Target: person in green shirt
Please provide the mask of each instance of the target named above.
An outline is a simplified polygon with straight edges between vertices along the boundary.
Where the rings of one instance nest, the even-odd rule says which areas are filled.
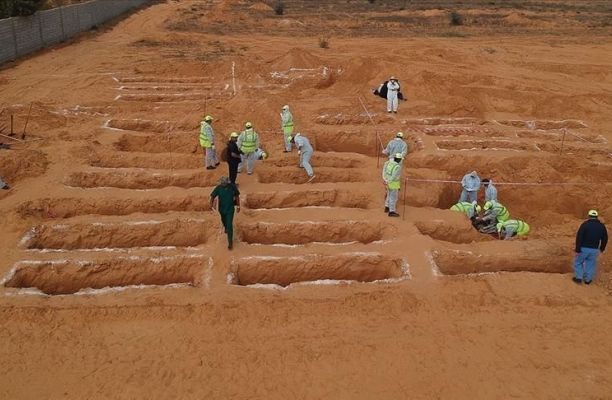
[[[213,210],[217,209],[217,204],[221,220],[228,238],[228,249],[233,249],[233,223],[234,211],[240,213],[240,193],[236,185],[231,183],[228,177],[221,177],[217,185],[212,192],[210,198],[210,206]]]

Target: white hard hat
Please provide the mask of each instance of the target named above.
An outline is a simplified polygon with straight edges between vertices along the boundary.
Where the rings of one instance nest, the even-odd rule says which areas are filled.
[[[289,110],[289,106],[287,105],[285,105],[281,108],[284,110]]]
[[[396,80],[398,79],[393,76],[392,76],[388,79],[392,80]]]

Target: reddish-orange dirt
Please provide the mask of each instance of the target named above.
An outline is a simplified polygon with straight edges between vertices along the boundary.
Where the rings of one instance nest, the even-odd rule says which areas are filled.
[[[607,399],[612,398],[612,260],[607,252],[601,255],[594,284],[578,286],[571,281],[575,232],[591,208],[599,209],[602,221],[612,221],[612,48],[609,1],[544,0],[536,2],[476,1],[283,0],[283,15],[275,15],[279,2],[248,0],[170,0],[155,2],[71,42],[6,65],[0,71],[0,133],[6,134],[13,114],[15,136],[0,136],[0,175],[12,188],[0,192],[0,399]],[[218,214],[209,209],[209,194],[227,167],[206,171],[197,138],[200,119],[212,114],[220,152],[229,134],[252,121],[270,158],[257,162],[253,175],[238,175],[243,207],[234,220],[235,245],[229,252]],[[459,199],[461,177],[473,169],[496,182],[500,200],[513,217],[527,221],[532,229],[526,237],[505,241],[475,231],[467,217],[447,209]],[[398,219],[383,214],[382,148],[401,130],[411,150],[403,165]],[[297,129],[313,143],[315,180],[309,184],[295,153],[284,154],[279,113],[285,103],[291,106]],[[385,102],[370,92],[391,75],[399,77],[406,98],[395,115],[386,113]]]

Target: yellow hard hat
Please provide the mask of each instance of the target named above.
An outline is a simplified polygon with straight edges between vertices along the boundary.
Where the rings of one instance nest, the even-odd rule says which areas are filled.
[[[239,136],[240,135],[236,132],[232,132],[230,135],[230,138],[238,138]]]
[[[246,122],[245,125],[246,128],[250,128],[252,127],[252,123],[250,122]]]
[[[210,115],[206,115],[204,118],[204,121],[208,122],[212,122],[213,120],[213,119]]]
[[[399,138],[403,138],[404,136],[403,132],[397,132],[396,137]]]
[[[493,202],[491,201],[486,201],[484,205],[484,210],[488,210],[492,208],[493,206]]]
[[[403,154],[401,153],[396,153],[394,156],[394,158],[403,159]]]
[[[263,160],[267,159],[268,158],[268,154],[267,153],[262,151],[261,156]]]
[[[588,211],[588,216],[591,217],[596,217],[598,216],[598,212],[596,210],[592,209]]]

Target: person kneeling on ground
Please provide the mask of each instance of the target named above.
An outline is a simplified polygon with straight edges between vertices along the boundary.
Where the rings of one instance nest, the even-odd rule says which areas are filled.
[[[218,209],[224,229],[228,239],[228,249],[233,249],[233,223],[234,211],[240,213],[240,193],[236,185],[231,183],[227,177],[221,177],[218,183],[211,194],[210,199],[210,206],[212,210]]]
[[[394,158],[385,162],[382,172],[382,178],[386,188],[385,211],[389,217],[397,217],[401,216],[396,212],[396,206],[401,185],[401,171],[402,153],[396,153]]]
[[[481,211],[481,207],[474,201],[472,202],[459,202],[454,205],[450,207],[450,210],[463,213],[469,218],[472,219],[476,217]]]
[[[493,233],[497,232],[496,227],[497,223],[503,222],[510,219],[510,215],[508,211],[501,203],[494,201],[486,201],[484,205],[484,215],[478,219],[480,223],[477,229],[482,233]]]
[[[501,222],[496,225],[499,238],[501,239],[508,240],[515,236],[523,236],[527,234],[530,229],[529,225],[525,222],[520,220],[506,220],[508,221]]]
[[[310,163],[310,160],[314,152],[313,148],[310,143],[308,139],[303,135],[297,132],[296,135],[289,138],[290,142],[294,144],[298,150],[298,154],[300,158],[299,165],[300,168],[304,168],[309,178],[307,182],[312,182],[315,177],[313,169]]]
[[[588,212],[588,219],[582,223],[576,234],[575,250],[576,254],[574,264],[574,277],[572,278],[575,283],[580,284],[584,281],[585,284],[590,284],[595,276],[597,264],[597,258],[600,252],[604,253],[608,240],[608,236],[606,227],[598,218],[598,213],[595,209]]]

